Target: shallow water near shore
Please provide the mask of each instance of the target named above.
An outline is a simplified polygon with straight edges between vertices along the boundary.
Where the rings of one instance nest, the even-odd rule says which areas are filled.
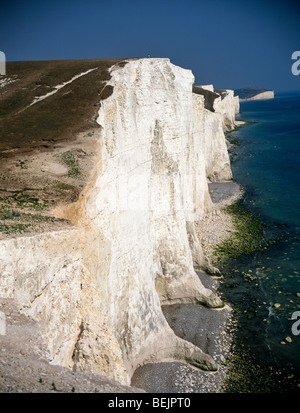
[[[237,260],[229,262],[223,270],[228,272],[221,289],[223,297],[235,306],[239,325],[238,337],[256,359],[284,370],[291,379],[290,390],[299,389],[300,379],[300,335],[294,335],[300,331],[300,326],[292,328],[297,319],[292,319],[293,313],[300,310],[300,165],[299,161],[300,149],[300,92],[277,94],[273,100],[241,102],[238,119],[250,122],[230,133],[230,138],[237,143],[232,149],[232,170],[234,179],[244,187],[245,195],[242,202],[244,206],[260,218],[265,224],[263,236],[267,243],[263,250],[251,255],[241,257]],[[285,385],[289,391],[289,381]]]
[[[291,320],[292,314],[300,309],[300,261],[300,218],[298,208],[300,197],[299,172],[300,129],[300,94],[281,96],[273,100],[241,103],[241,113],[236,119],[250,122],[230,133],[230,140],[239,142],[231,148],[233,179],[244,187],[245,193],[240,202],[264,223],[263,237],[265,241],[264,248],[250,255],[244,255],[234,260],[226,260],[220,268],[223,276],[219,278],[201,274],[200,278],[205,287],[214,289],[234,309],[235,315],[230,311],[208,309],[193,305],[174,305],[164,309],[165,316],[177,335],[192,342],[213,356],[220,366],[218,373],[207,373],[179,362],[150,364],[137,368],[131,384],[154,393],[179,393],[249,392],[256,393],[300,391],[300,336],[292,335],[292,325],[297,320]],[[236,191],[236,183],[210,184],[213,201],[218,203]],[[224,356],[232,359],[231,348],[233,338],[233,356],[237,350],[238,362],[232,371],[230,363],[223,365]]]

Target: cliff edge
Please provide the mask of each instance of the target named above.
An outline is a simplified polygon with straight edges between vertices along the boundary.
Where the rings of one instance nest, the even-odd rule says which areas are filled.
[[[192,303],[220,309],[224,305],[216,293],[204,286],[195,271],[195,266],[211,273],[218,272],[204,255],[195,227],[214,206],[208,188],[209,182],[221,182],[232,178],[224,131],[232,127],[237,107],[232,91],[219,91],[214,110],[206,109],[206,96],[193,92],[194,77],[191,71],[175,66],[167,59],[146,58],[114,62],[101,73],[97,62],[90,62],[87,68],[68,75],[70,80],[52,86],[50,91],[28,101],[27,107],[15,109],[15,116],[25,116],[27,122],[37,106],[47,122],[47,105],[58,105],[73,94],[83,80],[98,91],[98,104],[87,130],[67,131],[73,138],[69,140],[55,140],[42,152],[37,141],[33,140],[34,152],[26,151],[26,160],[20,160],[20,147],[2,148],[2,154],[9,160],[2,178],[5,194],[18,206],[18,199],[31,207],[46,207],[42,217],[53,218],[46,221],[49,227],[21,234],[6,232],[0,241],[0,298],[13,300],[21,313],[37,322],[47,348],[50,362],[80,372],[98,373],[128,385],[136,368],[148,362],[180,360],[204,370],[215,371],[219,368],[212,356],[190,342],[178,337],[170,327],[162,311],[162,306],[179,303]],[[16,167],[22,179],[43,176],[45,184],[41,190],[48,202],[44,204],[36,197],[37,188],[28,187],[12,188],[13,179],[6,178]],[[19,210],[7,210],[7,220],[17,219]],[[3,121],[7,126],[13,120],[7,115]],[[87,102],[80,110],[88,111]]]

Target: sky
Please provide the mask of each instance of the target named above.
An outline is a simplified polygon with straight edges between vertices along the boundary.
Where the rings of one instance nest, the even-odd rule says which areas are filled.
[[[277,92],[293,90],[300,90],[300,77],[292,74],[291,67],[294,62],[291,57],[293,52],[300,50],[300,1],[290,0],[116,0],[80,0],[64,1],[32,0],[12,1],[2,2],[0,10],[0,50],[5,53],[7,61],[97,58],[166,57],[174,64],[193,71],[195,78],[195,84],[214,84],[215,88],[235,89],[250,86],[273,89]]]

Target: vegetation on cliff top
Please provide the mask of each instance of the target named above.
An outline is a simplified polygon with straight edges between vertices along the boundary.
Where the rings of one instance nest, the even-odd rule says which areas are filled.
[[[108,69],[114,64],[120,63],[122,59],[86,59],[80,60],[42,61],[7,62],[7,79],[12,81],[1,86],[0,105],[0,238],[21,234],[58,229],[65,224],[52,216],[52,209],[57,205],[76,201],[81,190],[92,167],[93,135],[99,126],[96,121],[98,111],[102,100],[108,97],[111,92],[105,85],[110,76]],[[48,96],[35,104],[31,104],[38,98],[44,96]],[[88,73],[71,81],[74,77],[85,72]],[[58,84],[64,86],[56,91]],[[47,95],[54,91],[53,95]]]

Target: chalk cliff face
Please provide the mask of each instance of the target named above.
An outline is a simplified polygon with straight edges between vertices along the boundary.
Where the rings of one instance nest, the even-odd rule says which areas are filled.
[[[220,94],[220,98],[215,101],[214,107],[216,112],[222,114],[223,118],[223,127],[224,131],[227,131],[233,129],[235,125],[236,104],[236,100],[234,96],[234,90],[215,90],[216,93]]]
[[[216,103],[215,112],[205,109],[204,96],[192,92],[194,77],[191,71],[175,66],[167,59],[137,59],[113,66],[106,86],[114,92],[101,103],[97,121],[99,125],[97,159],[92,177],[76,202],[56,209],[54,215],[70,219],[75,227],[71,229],[0,241],[0,295],[17,299],[21,311],[39,321],[49,349],[49,357],[53,362],[82,371],[92,371],[110,376],[122,382],[129,383],[132,374],[137,366],[146,362],[170,359],[184,360],[207,370],[216,370],[217,366],[212,358],[194,345],[175,336],[165,319],[160,305],[180,302],[199,303],[218,308],[223,304],[217,296],[203,286],[194,270],[194,264],[211,271],[215,270],[204,256],[194,226],[212,206],[208,188],[208,180],[222,180],[232,178],[224,134],[224,129],[231,127],[234,121],[235,101],[230,91]]]
[[[263,89],[256,87],[250,86],[248,87],[234,90],[236,97],[238,97],[240,102],[244,101],[253,100],[258,100],[273,99],[274,97],[274,90],[271,90]]]
[[[257,95],[244,99],[240,99],[241,103],[243,101],[260,100],[273,99],[274,97],[274,91],[264,91],[266,92],[258,93]]]
[[[224,132],[231,130],[235,127],[235,116],[239,111],[239,98],[234,95],[234,90],[222,89],[214,89],[214,85],[208,84],[210,85],[197,85],[193,86],[193,92],[197,94],[205,96],[205,108],[212,112],[222,114],[222,127]]]
[[[206,169],[206,175],[209,181],[220,181],[232,178],[229,157],[226,146],[226,142],[224,136],[224,132],[233,129],[235,125],[235,115],[239,110],[232,90],[214,90],[213,85],[201,85],[193,87],[194,96],[200,97],[204,97],[204,118],[203,129],[199,136],[204,157]],[[199,125],[200,116],[198,113],[195,125]],[[199,112],[203,112],[202,108]]]

